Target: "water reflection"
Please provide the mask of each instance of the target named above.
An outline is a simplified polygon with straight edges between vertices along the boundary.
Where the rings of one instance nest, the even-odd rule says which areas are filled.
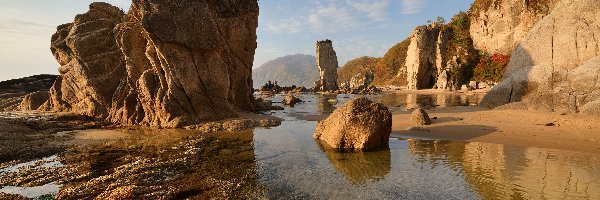
[[[419,108],[432,109],[430,108],[439,107],[466,106],[478,105],[484,95],[480,94],[460,94],[452,93],[430,94],[402,93],[386,93],[381,96],[380,101],[384,104],[388,106],[393,106],[404,107],[408,109]]]
[[[368,181],[376,181],[382,179],[387,175],[388,175],[391,169],[391,153],[388,147],[374,151],[364,152],[339,152],[325,147],[319,142],[317,142],[318,146],[324,153],[336,170],[342,174],[351,182],[355,184],[362,184]]]
[[[409,151],[432,163],[443,163],[439,168],[448,168],[462,172],[464,178],[477,193],[484,199],[592,199],[600,197],[600,176],[597,172],[600,168],[600,161],[598,155],[589,155],[585,153],[557,150],[479,143],[409,140]]]
[[[338,103],[337,94],[328,94],[324,95],[319,95],[318,98],[318,103],[317,112],[320,114],[327,114],[332,113],[335,109],[335,105]]]

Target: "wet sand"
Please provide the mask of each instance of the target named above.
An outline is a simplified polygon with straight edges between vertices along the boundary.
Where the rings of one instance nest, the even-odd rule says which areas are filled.
[[[432,120],[432,125],[419,126],[426,130],[409,131],[409,127],[416,127],[409,122],[411,112],[397,112],[393,114],[392,137],[452,140],[517,145],[529,147],[534,147],[569,150],[596,153],[600,153],[600,118],[596,117],[577,114],[566,114],[521,110],[489,110],[477,107],[452,107],[427,110]]]

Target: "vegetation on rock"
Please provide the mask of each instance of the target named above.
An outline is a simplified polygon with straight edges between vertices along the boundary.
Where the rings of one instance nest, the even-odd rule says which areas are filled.
[[[498,54],[493,54],[492,56],[486,55],[482,55],[479,62],[476,67],[474,71],[474,77],[473,77],[475,81],[484,82],[500,82],[509,63],[509,56]]]
[[[458,84],[466,83],[468,81],[472,78],[475,66],[479,59],[479,53],[475,48],[469,31],[470,27],[470,21],[467,12],[460,12],[452,18],[451,22],[444,26],[443,31],[449,32],[448,36],[449,36],[448,42],[442,56],[443,60],[442,64],[444,65],[451,59],[456,56],[459,60],[459,65],[453,66],[454,68],[450,70],[451,72],[449,79],[453,81],[453,83]]]
[[[407,38],[403,41],[390,48],[386,54],[378,62],[375,67],[375,77],[373,85],[395,85],[399,86],[407,84],[406,75],[406,68],[405,63],[407,51],[410,44],[410,39]]]
[[[376,67],[376,66],[381,59],[382,58],[379,58],[364,56],[347,62],[343,67],[338,70],[338,83],[341,84],[347,81],[350,81],[351,78],[357,75],[363,75],[370,71],[369,70],[377,68]]]

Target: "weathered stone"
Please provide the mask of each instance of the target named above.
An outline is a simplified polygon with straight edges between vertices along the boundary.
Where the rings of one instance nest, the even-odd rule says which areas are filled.
[[[347,86],[348,87],[351,89],[357,89],[361,90],[369,87],[369,86],[373,81],[375,76],[375,72],[372,70],[370,70],[364,74],[358,74],[351,78]]]
[[[302,100],[298,98],[291,94],[288,95],[284,98],[283,103],[284,105],[288,105],[292,106],[296,104],[297,103],[302,102]]]
[[[532,1],[526,0],[502,0],[498,1],[493,1],[489,7],[481,10],[476,10],[472,11],[471,20],[470,31],[475,47],[482,50],[492,53],[498,53],[506,55],[510,55],[524,37],[526,37],[535,24],[550,13],[550,12],[560,0]],[[476,0],[482,2],[491,0]]]
[[[473,90],[477,89],[477,86],[479,84],[475,81],[470,81],[468,85],[469,89],[469,90]]]
[[[414,125],[430,125],[432,122],[425,110],[418,108],[412,112],[410,120]]]
[[[258,4],[256,0],[230,1],[217,1],[200,0],[196,1],[134,0],[128,14],[124,15],[121,10],[106,3],[93,3],[88,13],[77,16],[74,23],[59,26],[57,33],[53,36],[52,49],[61,67],[61,75],[51,90],[52,96],[44,106],[45,110],[70,111],[128,125],[147,125],[161,127],[174,127],[236,117],[239,110],[253,111],[255,106],[252,94],[252,81],[251,74],[256,44],[256,29],[258,25]]]
[[[410,89],[418,89],[445,88],[448,83],[448,67],[444,67],[442,61],[444,60],[443,55],[449,35],[448,31],[442,31],[441,24],[435,23],[430,25],[417,27],[413,32],[410,37],[411,42],[408,48],[405,66],[406,64],[408,87]],[[438,79],[438,76],[442,76],[442,80]]]
[[[600,50],[599,46],[600,38],[596,33],[600,32],[600,8],[596,6],[600,1],[596,0],[576,0],[572,1],[560,1],[551,13],[535,25],[513,53],[505,75],[501,83],[493,87],[489,94],[483,99],[482,104],[489,107],[493,107],[508,103],[521,101],[530,109],[565,113],[572,112],[583,112],[587,114],[600,115],[594,107],[600,106],[597,102],[600,97],[600,83],[598,79],[600,72]]]
[[[20,104],[19,106],[19,110],[24,111],[36,110],[42,106],[50,97],[50,93],[46,91],[42,91],[44,92],[36,92],[26,95],[23,100]]]
[[[317,66],[320,72],[320,80],[316,82],[316,89],[320,91],[325,91],[338,90],[337,79],[338,79],[337,74],[338,62],[336,53],[333,48],[332,41],[330,40],[326,40],[324,41],[318,41],[316,45]]]
[[[61,66],[59,70],[60,74],[51,90],[51,98],[40,110],[53,111],[72,111],[79,114],[104,118],[108,116],[108,109],[111,104],[113,95],[125,71],[123,56],[121,51],[117,45],[113,32],[114,27],[120,22],[125,13],[118,8],[106,3],[91,3],[89,12],[75,16],[75,22],[58,26],[57,31],[52,37],[51,50],[55,58]]]
[[[365,98],[360,98],[349,101],[337,109],[326,119],[318,123],[316,130],[314,134],[314,138],[322,141],[330,147],[335,149],[352,150],[368,150],[383,146],[388,145],[389,138],[391,131],[392,116],[388,108],[382,104],[373,102]]]

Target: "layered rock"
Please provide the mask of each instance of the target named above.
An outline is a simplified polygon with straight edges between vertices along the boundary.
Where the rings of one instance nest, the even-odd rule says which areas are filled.
[[[48,101],[50,97],[50,93],[47,91],[39,91],[41,92],[37,92],[31,93],[25,96],[20,104],[18,109],[22,111],[26,111],[37,110],[47,101]]]
[[[432,89],[436,83],[438,75],[442,73],[442,67],[443,55],[448,37],[448,32],[442,30],[442,25],[435,23],[430,25],[417,27],[410,36],[410,44],[408,48],[406,60],[406,70],[408,86],[409,89]]]
[[[375,73],[373,70],[370,70],[364,74],[358,74],[350,79],[348,86],[353,89],[361,89],[368,88],[371,83],[372,83],[374,79]]]
[[[258,23],[258,3],[254,0],[230,1],[204,1],[134,0],[128,14],[124,16],[118,8],[102,3],[95,3],[90,6],[90,12],[77,16],[74,23],[60,26],[53,38],[52,49],[61,66],[61,76],[57,80],[51,91],[52,95],[46,106],[50,110],[62,111],[69,110],[85,115],[108,119],[113,122],[131,125],[146,125],[162,127],[175,127],[237,116],[239,110],[254,110],[254,100],[252,96],[252,66],[256,43],[256,30]]]
[[[323,41],[318,41],[316,45],[317,65],[320,72],[320,80],[316,84],[316,89],[320,91],[325,91],[338,90],[338,86],[337,84],[338,78],[337,74],[338,62],[336,53],[333,48],[332,41],[330,40]]]
[[[600,0],[575,0],[569,1],[565,0],[557,4],[555,9],[547,16],[536,24],[529,34],[519,45],[513,54],[502,82],[494,87],[490,93],[483,99],[482,105],[492,107],[513,102],[523,101],[519,104],[530,109],[561,112],[580,112],[595,115],[600,115],[600,83],[597,79],[600,75],[600,36],[600,20],[600,7],[590,5],[599,5]]]
[[[549,14],[559,0],[532,1],[530,0],[477,0],[471,9],[471,23],[470,30],[473,41],[476,48],[492,53],[498,53],[506,55],[511,54],[518,44],[529,32],[534,25],[545,16]]]
[[[383,146],[388,145],[389,138],[391,131],[392,116],[390,110],[382,104],[373,102],[365,98],[357,98],[346,103],[337,109],[326,119],[318,123],[314,136],[315,139],[323,142],[333,149],[350,150],[368,150]]]
[[[57,31],[52,37],[51,50],[55,58],[61,66],[59,69],[60,75],[51,89],[51,99],[42,106],[40,110],[53,111],[72,111],[79,114],[103,118],[108,116],[108,109],[111,105],[113,93],[119,85],[119,81],[125,72],[124,61],[121,51],[117,45],[113,32],[114,27],[120,22],[125,13],[118,8],[106,3],[91,3],[89,12],[75,16],[75,22],[58,26]]]
[[[236,117],[238,110],[254,110],[252,91],[252,65],[256,44],[256,29],[258,25],[258,3],[254,0],[214,2],[215,1],[177,1],[157,0],[139,1],[135,0],[123,22],[116,27],[117,39],[125,57],[128,75],[122,79],[120,87],[116,92],[110,115],[110,121],[128,124],[147,124],[153,126],[175,127],[177,126],[227,118]]]

